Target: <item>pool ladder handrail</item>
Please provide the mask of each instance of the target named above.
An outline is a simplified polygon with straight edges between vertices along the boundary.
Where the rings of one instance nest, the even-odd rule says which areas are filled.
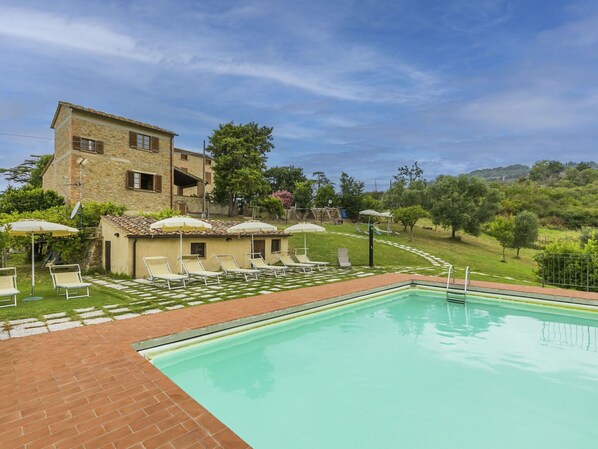
[[[456,283],[456,278],[454,266],[450,264],[447,279],[447,283],[446,287],[447,301],[451,302],[464,304],[466,298],[469,281],[470,273],[470,266],[467,266],[465,270],[465,279],[464,283],[462,287]]]

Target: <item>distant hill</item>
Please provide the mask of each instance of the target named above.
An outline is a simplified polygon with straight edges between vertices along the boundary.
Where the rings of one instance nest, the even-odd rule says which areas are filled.
[[[519,164],[516,164],[505,167],[500,167],[475,170],[467,174],[470,176],[478,177],[490,181],[513,181],[523,177],[527,177],[530,170],[529,166]]]

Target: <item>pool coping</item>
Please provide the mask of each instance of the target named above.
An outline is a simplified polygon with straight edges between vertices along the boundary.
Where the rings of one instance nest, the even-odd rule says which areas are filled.
[[[228,449],[249,448],[246,443],[137,353],[137,349],[160,340],[193,336],[200,330],[211,331],[250,320],[265,319],[340,301],[368,292],[380,291],[401,286],[446,286],[446,279],[435,277],[390,273],[335,283],[209,304],[113,322],[22,338],[0,341],[0,393],[4,399],[0,413],[0,448],[67,448],[195,448]],[[569,304],[598,305],[598,294],[536,287],[474,281],[468,291],[530,297]]]

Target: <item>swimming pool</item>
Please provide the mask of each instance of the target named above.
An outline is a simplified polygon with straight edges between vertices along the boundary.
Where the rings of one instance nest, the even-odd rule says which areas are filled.
[[[593,447],[598,439],[596,423],[598,416],[598,358],[596,314],[521,304],[469,296],[466,305],[447,303],[442,293],[412,289],[391,293],[218,338],[208,338],[198,344],[149,354],[154,365],[256,449],[285,448],[467,448]]]

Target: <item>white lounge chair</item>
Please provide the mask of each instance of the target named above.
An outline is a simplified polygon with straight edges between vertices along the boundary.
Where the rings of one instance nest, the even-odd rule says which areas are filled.
[[[17,306],[17,294],[21,293],[17,290],[16,279],[16,268],[12,267],[0,269],[0,299],[0,303],[8,303],[6,304],[0,305],[1,307]]]
[[[351,268],[351,264],[348,253],[348,249],[346,248],[338,248],[338,264],[340,268]]]
[[[299,263],[310,264],[311,264],[318,268],[319,271],[324,271],[328,269],[329,263],[330,262],[318,261],[314,261],[310,260],[307,254],[295,254],[295,257]]]
[[[257,280],[259,275],[259,270],[255,269],[245,269],[240,267],[232,255],[217,255],[215,256],[219,263],[222,269],[227,276],[231,275],[235,276],[239,275],[244,277],[245,281],[247,281],[251,278]]]
[[[305,273],[312,273],[313,271],[314,264],[302,263],[295,262],[290,255],[286,254],[278,254],[278,257],[281,263],[288,269],[293,269],[301,271]]]
[[[252,266],[256,269],[266,274],[273,274],[276,278],[279,274],[285,277],[287,268],[283,266],[270,265],[266,263],[264,259],[262,258],[261,254],[253,254],[249,259]]]
[[[169,290],[176,288],[186,288],[187,275],[174,274],[170,268],[167,257],[161,256],[156,256],[154,257],[144,257],[143,259],[151,280],[154,285],[157,280],[165,281]],[[183,285],[176,287],[171,287],[171,282],[178,282]]]
[[[182,266],[190,281],[193,278],[198,278],[203,279],[205,285],[208,285],[208,279],[213,279],[220,283],[220,276],[225,274],[224,272],[218,271],[209,271],[204,269],[203,265],[198,256],[194,255],[183,255],[182,262]]]
[[[90,293],[89,288],[91,284],[82,281],[80,266],[77,264],[68,264],[66,265],[53,265],[49,267],[51,276],[55,290],[58,295],[61,295],[60,290],[64,288],[66,299],[73,298],[90,297]],[[85,294],[79,294],[81,289],[85,289]],[[70,292],[74,290],[76,295],[70,295]]]
[[[377,234],[382,235],[380,234],[387,235],[397,235],[399,234],[391,230],[386,230],[379,228],[375,223],[374,225],[374,230],[375,230]]]

